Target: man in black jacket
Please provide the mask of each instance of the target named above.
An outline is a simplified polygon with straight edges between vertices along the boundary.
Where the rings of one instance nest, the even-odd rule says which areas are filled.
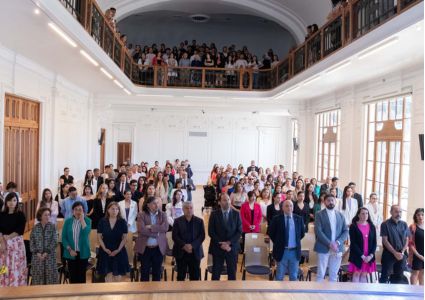
[[[347,185],[350,186],[352,189],[353,194],[353,198],[355,198],[357,200],[358,204],[358,208],[359,208],[363,207],[364,203],[363,202],[362,195],[356,192],[356,184],[353,182],[351,182]]]
[[[268,230],[269,236],[273,243],[273,256],[277,263],[276,280],[279,281],[283,280],[286,273],[289,273],[289,281],[296,281],[298,276],[299,264],[301,256],[301,240],[305,234],[305,228],[303,220],[300,216],[293,214],[293,202],[290,200],[285,200],[280,206],[283,213],[274,217]]]
[[[184,215],[176,219],[175,219],[172,232],[172,238],[174,242],[173,251],[173,255],[176,259],[177,267],[177,281],[184,281],[188,271],[190,280],[200,280],[200,262],[204,255],[203,251],[202,244],[205,239],[205,233],[203,220],[200,218],[193,215],[193,206],[192,202],[183,202],[183,209]]]
[[[228,280],[236,280],[237,257],[240,249],[240,245],[239,241],[241,236],[242,230],[241,218],[239,213],[230,207],[230,199],[227,193],[222,193],[220,200],[220,208],[212,212],[209,220],[208,233],[211,239],[208,252],[212,254],[213,259],[212,276],[212,280],[220,280],[220,277],[224,263],[226,260]]]

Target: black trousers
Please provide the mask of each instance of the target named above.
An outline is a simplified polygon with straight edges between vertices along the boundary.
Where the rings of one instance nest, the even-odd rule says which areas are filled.
[[[236,273],[237,263],[238,253],[234,254],[233,252],[229,252],[221,251],[223,252],[217,255],[213,255],[212,277],[212,280],[220,280],[220,278],[224,263],[224,261],[226,262],[227,270],[228,280],[236,280]]]
[[[190,281],[195,280],[195,281],[200,279],[200,260],[197,259],[193,253],[185,253],[182,258],[178,259],[176,259],[177,269],[177,280],[180,281],[184,281],[186,277],[186,274],[189,273],[189,277]]]
[[[77,255],[74,260],[67,260],[68,265],[69,275],[70,276],[69,280],[71,284],[78,283],[86,283],[86,272],[88,263],[88,259],[80,259],[80,254],[81,253],[77,252]]]
[[[407,257],[408,256],[404,255],[402,260],[398,260],[389,252],[385,250],[383,252],[381,261],[382,265],[382,269],[381,276],[379,280],[380,283],[388,283],[390,274],[394,274],[393,276],[396,278],[402,278],[407,263],[406,262]]]
[[[139,255],[139,259],[141,262],[141,281],[149,281],[150,272],[152,275],[152,281],[161,281],[161,269],[163,260],[163,256],[158,246],[153,248],[146,247],[144,253]]]

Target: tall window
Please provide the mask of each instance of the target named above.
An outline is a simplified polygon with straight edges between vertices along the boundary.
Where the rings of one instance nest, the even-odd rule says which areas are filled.
[[[319,181],[324,181],[328,175],[332,177],[338,176],[339,160],[340,123],[341,121],[340,115],[341,115],[340,109],[335,110],[319,113],[316,116],[316,123],[318,130],[318,134],[317,141],[318,145],[317,152],[317,172],[316,176]]]
[[[298,128],[298,121],[295,119],[294,118],[291,122],[292,126],[292,135],[293,141],[292,154],[292,162],[291,166],[292,168],[292,172],[297,171],[298,165],[298,147],[299,143]]]
[[[411,104],[412,100],[410,95],[406,95],[377,102],[371,103],[366,106],[367,138],[366,150],[367,156],[365,179],[365,196],[368,197],[372,191],[377,193],[379,201],[384,207],[384,217],[388,218],[391,205],[395,204],[399,204],[402,210],[406,211],[408,202],[408,189],[411,121]]]

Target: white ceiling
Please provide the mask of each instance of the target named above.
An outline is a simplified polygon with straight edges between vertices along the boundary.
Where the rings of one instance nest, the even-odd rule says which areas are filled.
[[[121,20],[131,15],[145,12],[166,10],[189,14],[192,13],[215,14],[223,13],[242,14],[248,14],[257,16],[274,21],[292,33],[295,39],[299,42],[304,40],[306,26],[310,24],[316,23],[320,26],[326,21],[326,17],[331,9],[331,0],[215,0],[140,0],[136,1],[132,0],[97,0],[101,7],[105,10],[110,7],[115,7],[117,10],[117,19]]]

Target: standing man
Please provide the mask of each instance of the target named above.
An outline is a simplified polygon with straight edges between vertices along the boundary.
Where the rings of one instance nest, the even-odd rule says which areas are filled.
[[[60,185],[67,184],[73,185],[74,181],[74,177],[71,175],[70,174],[70,169],[67,167],[65,167],[64,169],[64,173],[61,177],[60,175]]]
[[[212,280],[220,280],[220,277],[225,260],[227,267],[228,280],[236,280],[236,276],[237,260],[240,247],[239,241],[241,236],[242,230],[240,215],[238,212],[230,208],[230,199],[227,193],[222,193],[219,202],[221,208],[212,212],[209,220],[208,229],[208,233],[211,239],[208,252],[212,254],[213,259],[212,276]]]
[[[247,169],[247,174],[245,175],[249,175],[250,172],[255,171],[258,175],[259,171],[259,168],[255,165],[255,161],[253,160],[251,160],[251,164]]]
[[[187,201],[192,201],[192,191],[196,190],[196,186],[194,184],[192,179],[188,178],[187,179],[187,174],[184,170],[182,173],[182,179],[183,186],[182,188],[186,189],[187,195]]]
[[[383,250],[381,262],[382,264],[382,270],[379,282],[382,283],[387,283],[389,280],[389,276],[392,272],[392,283],[402,283],[403,272],[406,268],[407,253],[409,238],[410,235],[407,223],[401,220],[401,208],[397,205],[392,205],[390,210],[391,218],[382,223],[380,233],[382,238]]]
[[[329,193],[330,191],[332,179],[329,175],[328,177],[327,175],[325,183],[320,186],[320,194],[325,193]]]
[[[174,242],[173,251],[173,255],[176,259],[177,267],[177,281],[184,281],[188,272],[191,281],[200,279],[200,261],[204,256],[202,244],[205,239],[204,221],[201,218],[194,216],[192,202],[183,202],[183,211],[184,215],[174,220],[172,234],[172,238]]]
[[[352,182],[351,182],[347,185],[350,187],[351,187],[353,194],[353,198],[355,198],[356,199],[358,204],[358,208],[360,208],[364,206],[362,195],[356,192],[356,183]]]
[[[342,255],[344,251],[344,241],[347,239],[349,231],[343,215],[334,209],[336,200],[334,196],[327,194],[324,201],[326,208],[316,213],[315,220],[315,231],[316,239],[314,247],[314,250],[317,254],[317,263],[318,267],[317,276],[317,282],[323,282],[327,267],[329,267],[329,282],[337,282],[337,276],[341,263]]]
[[[95,168],[94,170],[93,168],[93,186],[95,186],[96,191],[93,189],[94,194],[96,194],[99,189],[100,186],[104,183],[104,179],[101,175],[100,173],[100,169],[99,168]]]
[[[118,174],[116,181],[115,190],[116,200],[119,201],[123,200],[124,198],[125,191],[130,189],[129,183],[127,181],[127,177],[125,172],[122,172]]]
[[[343,192],[338,186],[338,180],[340,180],[336,177],[333,177],[331,181],[331,188],[335,188],[336,190],[336,194],[338,199],[342,199],[343,197]]]
[[[301,256],[301,239],[305,236],[304,223],[302,217],[293,214],[293,202],[290,200],[285,200],[280,206],[283,213],[274,217],[269,228],[269,236],[273,243],[273,256],[277,263],[276,281],[282,281],[286,273],[289,273],[289,281],[296,281],[298,276],[299,264]]]
[[[66,219],[72,217],[73,211],[73,204],[76,202],[81,202],[84,210],[84,214],[88,214],[88,208],[86,200],[78,195],[77,190],[73,185],[69,189],[69,197],[65,198],[61,205],[61,212],[63,215],[65,220]]]

